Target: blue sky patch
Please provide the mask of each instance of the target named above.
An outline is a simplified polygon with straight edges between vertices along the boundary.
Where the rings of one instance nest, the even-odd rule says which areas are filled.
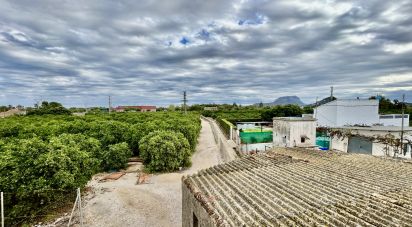
[[[183,36],[179,42],[184,45],[186,45],[191,42],[190,41],[188,38],[184,37]]]

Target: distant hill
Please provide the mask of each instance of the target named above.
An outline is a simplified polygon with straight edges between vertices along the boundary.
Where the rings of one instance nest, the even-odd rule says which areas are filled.
[[[270,106],[285,105],[292,104],[296,105],[303,106],[306,104],[302,102],[299,97],[295,96],[283,96],[278,98],[274,101],[269,103],[263,103],[263,106]],[[254,105],[259,105],[259,103],[258,103]]]

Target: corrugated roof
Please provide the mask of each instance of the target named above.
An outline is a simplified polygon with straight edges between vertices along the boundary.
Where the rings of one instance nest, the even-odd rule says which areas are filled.
[[[364,155],[334,153],[303,150],[280,149],[265,155],[252,155],[224,164],[200,171],[194,175],[183,178],[184,183],[206,210],[218,226],[310,226],[315,225],[338,226],[374,226],[392,226],[397,225],[406,226],[412,224],[412,163],[390,160]]]

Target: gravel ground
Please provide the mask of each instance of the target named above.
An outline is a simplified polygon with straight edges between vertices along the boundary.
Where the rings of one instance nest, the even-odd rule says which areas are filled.
[[[85,196],[84,210],[85,226],[148,226],[152,227],[159,226],[181,226],[181,176],[194,173],[198,170],[212,166],[221,163],[221,157],[213,138],[211,127],[207,121],[202,120],[202,127],[198,145],[196,151],[192,157],[192,167],[186,170],[174,173],[151,175],[148,183],[144,184],[136,185],[137,177],[137,172],[128,173],[116,181],[98,182],[105,174],[98,174],[87,184],[92,188],[92,192]]]

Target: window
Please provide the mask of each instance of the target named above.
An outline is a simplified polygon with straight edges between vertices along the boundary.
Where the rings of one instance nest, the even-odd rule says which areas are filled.
[[[193,227],[199,227],[198,219],[196,215],[193,213]]]
[[[306,138],[305,137],[301,137],[301,143],[305,143]]]
[[[398,119],[403,117],[401,116],[403,115],[395,115],[395,118],[399,118]],[[404,118],[407,118],[406,114],[405,116],[404,114]]]

